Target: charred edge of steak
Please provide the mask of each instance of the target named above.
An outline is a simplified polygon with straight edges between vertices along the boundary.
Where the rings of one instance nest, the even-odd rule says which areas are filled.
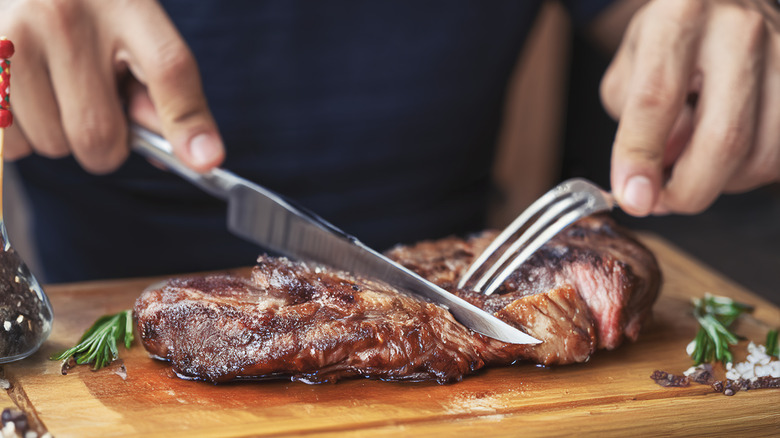
[[[244,280],[243,287],[229,292],[220,289],[220,284],[236,284],[235,279],[217,276],[207,277],[197,281],[174,281],[159,289],[145,292],[136,303],[135,312],[138,329],[147,350],[154,355],[170,361],[175,372],[185,377],[220,382],[241,378],[286,375],[293,379],[308,382],[322,382],[357,376],[388,380],[435,380],[442,383],[455,381],[485,366],[478,349],[483,344],[441,307],[403,295],[383,284],[354,277],[344,273],[313,269],[305,265],[287,260],[262,257],[252,274],[252,281]]]

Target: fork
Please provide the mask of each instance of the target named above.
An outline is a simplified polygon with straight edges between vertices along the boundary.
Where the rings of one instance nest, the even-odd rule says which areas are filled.
[[[458,287],[463,289],[478,272],[482,275],[473,283],[472,290],[488,295],[494,293],[510,274],[516,270],[541,247],[564,229],[577,220],[599,212],[612,210],[616,204],[613,196],[588,180],[581,178],[574,178],[562,182],[539,198],[524,211],[505,229],[501,232],[475,260],[461,278]],[[509,239],[517,235],[516,240],[499,255],[495,254],[499,248],[507,246]],[[488,261],[498,258],[488,266]]]

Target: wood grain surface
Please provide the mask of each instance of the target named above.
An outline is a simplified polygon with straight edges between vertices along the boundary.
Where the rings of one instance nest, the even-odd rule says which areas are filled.
[[[165,363],[151,359],[137,341],[130,351],[120,347],[121,360],[97,372],[81,366],[62,376],[60,363],[47,360],[48,356],[74,343],[88,326],[101,315],[128,309],[144,288],[158,280],[154,278],[55,285],[46,288],[56,312],[54,331],[42,350],[26,360],[4,366],[5,377],[13,384],[3,405],[13,402],[28,412],[39,431],[48,430],[54,437],[173,436],[210,437],[256,436],[519,436],[601,435],[606,436],[663,435],[704,435],[777,436],[780,432],[780,390],[754,390],[727,397],[701,385],[673,389],[658,387],[648,376],[657,369],[680,373],[691,365],[684,349],[697,330],[689,311],[690,298],[708,292],[729,297],[757,306],[753,314],[737,323],[736,332],[762,343],[769,328],[780,326],[780,310],[700,264],[657,237],[643,235],[643,240],[658,256],[665,279],[661,296],[654,308],[654,316],[636,343],[627,344],[614,351],[598,351],[588,363],[548,368],[525,364],[489,369],[450,385],[352,380],[334,384],[312,385],[282,381],[245,382],[220,385],[178,379]],[[736,359],[744,358],[744,343],[735,348]]]

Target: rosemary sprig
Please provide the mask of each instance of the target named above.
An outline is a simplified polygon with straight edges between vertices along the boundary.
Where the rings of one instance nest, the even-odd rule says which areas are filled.
[[[778,331],[778,329],[770,330],[767,334],[766,342],[765,344],[766,348],[766,352],[769,356],[780,357],[780,344],[778,341]]]
[[[701,326],[694,341],[695,345],[691,356],[696,365],[715,361],[724,363],[733,362],[733,356],[729,349],[731,345],[735,345],[739,340],[738,336],[730,330],[730,326],[742,314],[753,310],[752,306],[736,302],[726,297],[719,297],[706,294],[704,298],[693,298],[693,314]]]
[[[134,338],[131,311],[125,310],[113,315],[107,315],[100,318],[85,332],[76,346],[50,357],[51,360],[64,360],[73,357],[78,365],[94,363],[94,370],[98,370],[114,361],[118,356],[117,341],[124,340],[125,347],[129,349]]]

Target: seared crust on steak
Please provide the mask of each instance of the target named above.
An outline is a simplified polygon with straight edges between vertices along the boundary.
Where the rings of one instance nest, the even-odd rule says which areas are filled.
[[[479,342],[462,342],[473,338],[470,331],[455,321],[449,313],[440,307],[402,294],[384,284],[355,277],[343,272],[323,270],[286,259],[262,256],[253,271],[251,281],[218,275],[196,278],[173,280],[161,288],[147,291],[136,301],[135,312],[139,331],[148,351],[171,362],[176,373],[183,377],[219,382],[240,378],[288,375],[297,381],[320,382],[355,376],[362,376],[391,380],[435,380],[445,382],[459,379],[485,365],[478,352]]]
[[[134,313],[141,338],[149,353],[169,361],[179,376],[217,382],[246,378],[285,377],[307,382],[323,382],[358,376],[387,380],[436,380],[441,383],[456,381],[486,365],[511,363],[525,359],[548,365],[586,361],[597,348],[616,348],[625,337],[634,340],[656,297],[660,282],[658,265],[650,252],[605,217],[582,219],[541,250],[502,286],[498,293],[488,297],[454,287],[461,274],[496,233],[484,233],[466,240],[453,237],[390,250],[388,255],[432,281],[544,341],[538,346],[506,344],[469,331],[440,307],[406,295],[381,282],[281,258],[261,256],[249,279],[221,275],[176,279],[145,291],[136,303]]]

